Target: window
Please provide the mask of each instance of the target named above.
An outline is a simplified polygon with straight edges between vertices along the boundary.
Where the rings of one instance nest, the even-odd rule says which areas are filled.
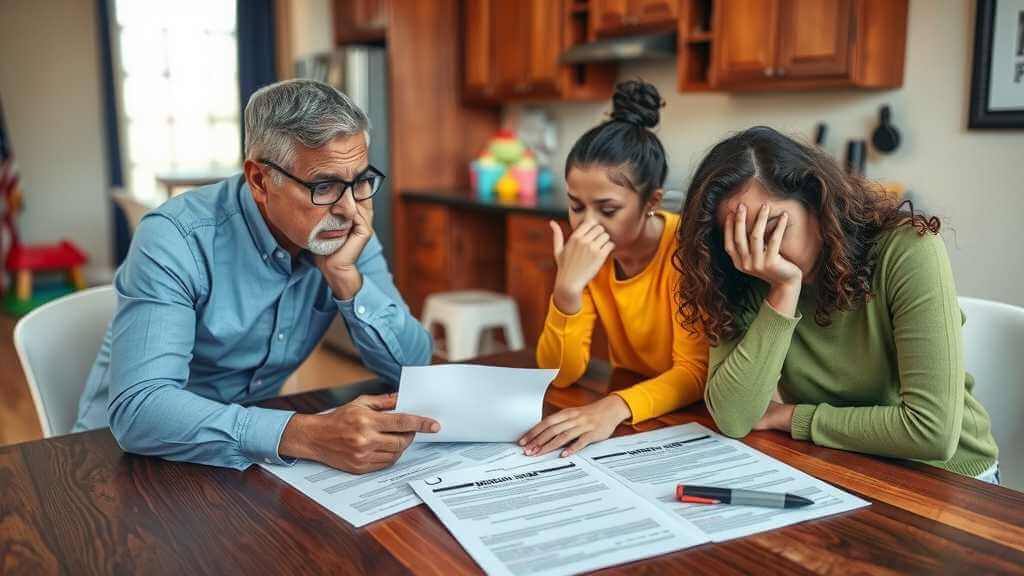
[[[147,0],[114,0],[111,30],[115,83],[117,87],[124,184],[131,196],[154,205],[166,199],[167,191],[155,181],[160,174],[192,175],[226,175],[238,169],[241,160],[235,0],[177,0],[173,2],[154,2]]]

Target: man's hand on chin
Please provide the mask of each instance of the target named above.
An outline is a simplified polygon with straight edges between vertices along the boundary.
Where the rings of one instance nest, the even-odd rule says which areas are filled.
[[[373,236],[372,221],[373,212],[370,200],[357,204],[353,221],[344,244],[335,252],[327,256],[315,255],[315,260],[318,266],[332,290],[335,297],[340,300],[350,300],[358,293],[362,286],[362,276],[357,267],[358,259],[369,240]]]

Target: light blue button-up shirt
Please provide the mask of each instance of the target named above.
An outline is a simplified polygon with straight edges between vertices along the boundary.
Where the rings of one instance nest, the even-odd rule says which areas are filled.
[[[376,236],[369,241],[357,263],[364,283],[353,300],[337,301],[308,252],[294,259],[276,243],[242,175],[175,197],[145,216],[137,229],[127,258],[114,277],[119,304],[81,398],[75,432],[109,425],[120,446],[126,451],[178,460],[244,469],[256,461],[283,463],[277,446],[292,412],[239,405],[275,396],[288,376],[308,357],[340,310],[366,366],[394,384],[403,366],[429,364],[432,349],[429,335],[414,318],[395,287]]]

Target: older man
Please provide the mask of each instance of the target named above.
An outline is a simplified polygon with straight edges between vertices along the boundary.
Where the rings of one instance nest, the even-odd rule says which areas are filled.
[[[109,425],[122,448],[130,452],[241,469],[255,462],[284,463],[295,457],[316,460],[347,471],[364,472],[386,467],[400,456],[416,432],[438,431],[437,422],[416,416],[384,412],[395,407],[395,395],[363,396],[325,415],[311,415],[239,405],[275,395],[288,375],[310,354],[335,316],[341,313],[366,365],[394,384],[402,366],[428,364],[431,352],[430,337],[415,320],[396,289],[372,228],[372,199],[385,176],[368,163],[368,119],[345,95],[322,83],[296,79],[267,86],[251,96],[244,113],[246,130],[244,174],[186,193],[165,203],[141,220],[127,259],[114,277],[119,305],[80,401],[76,431]]]

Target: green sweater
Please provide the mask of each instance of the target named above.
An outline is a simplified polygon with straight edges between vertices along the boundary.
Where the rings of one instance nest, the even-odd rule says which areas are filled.
[[[987,412],[972,394],[973,378],[964,371],[961,329],[964,317],[958,306],[953,276],[943,242],[938,235],[918,236],[913,227],[903,226],[884,234],[875,250],[880,250],[872,280],[873,297],[853,311],[833,313],[831,326],[821,327],[814,320],[816,301],[813,288],[806,285],[800,299],[796,319],[781,315],[765,302],[766,287],[754,294],[761,307],[754,306],[743,322],[750,322],[744,336],[710,349],[709,376],[705,393],[706,403],[722,433],[735,437],[745,436],[765,412],[777,387],[784,402],[796,405],[792,421],[791,437],[828,447],[896,458],[914,459],[964,475],[975,476],[992,466],[998,455]]]

